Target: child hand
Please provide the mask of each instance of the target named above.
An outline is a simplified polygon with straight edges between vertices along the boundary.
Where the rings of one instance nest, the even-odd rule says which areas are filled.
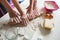
[[[29,20],[32,19],[34,19],[36,17],[34,13],[32,12],[28,14],[27,15]]]
[[[10,19],[11,22],[15,24],[18,23],[20,23],[21,19],[19,14],[15,11],[13,9],[13,12],[9,13]]]
[[[31,9],[30,5],[27,10],[27,13],[28,19],[34,19],[35,18],[35,14],[33,13],[33,9]]]
[[[37,16],[40,16],[40,12],[38,8],[35,8],[33,12],[37,18]]]
[[[22,24],[27,25],[29,22],[29,20],[26,14],[24,14],[21,16],[22,22]]]
[[[31,9],[31,8],[30,4],[26,9],[27,9],[27,13],[30,13]]]

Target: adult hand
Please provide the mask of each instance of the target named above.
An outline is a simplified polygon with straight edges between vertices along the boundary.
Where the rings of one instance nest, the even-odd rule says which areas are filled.
[[[34,13],[33,12],[33,11],[27,14],[29,20],[34,19],[36,17]]]
[[[33,8],[32,10],[30,5],[27,9],[27,15],[29,20],[32,19],[36,18],[35,17],[35,14],[33,12]]]
[[[37,16],[40,16],[40,10],[37,8],[35,8],[33,12],[37,18]]]
[[[11,22],[15,24],[18,23],[20,23],[21,19],[19,14],[15,11],[13,9],[13,12],[9,13],[10,19]]]
[[[22,22],[21,20],[22,24],[27,25],[29,22],[29,20],[26,14],[24,14],[21,16]]]

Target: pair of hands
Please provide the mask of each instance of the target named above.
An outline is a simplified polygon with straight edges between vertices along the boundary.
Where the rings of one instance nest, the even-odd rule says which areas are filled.
[[[21,17],[20,14],[19,15],[16,11],[13,10],[13,12],[9,13],[10,18],[10,22],[13,24],[21,23],[25,25],[27,25],[29,23],[29,19],[28,19],[26,14],[23,14]]]
[[[29,21],[31,19],[33,19],[40,15],[39,11],[37,7],[35,9],[31,9],[31,6],[28,6],[27,9],[27,13]]]

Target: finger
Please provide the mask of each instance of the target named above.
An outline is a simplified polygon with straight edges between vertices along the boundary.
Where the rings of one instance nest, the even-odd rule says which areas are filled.
[[[33,20],[35,17],[35,15],[33,15]]]
[[[27,20],[25,18],[25,25],[27,25]]]
[[[22,20],[22,24],[25,24],[23,22]]]
[[[26,23],[30,22],[29,21],[28,16],[26,19]]]
[[[34,19],[34,15],[31,15],[31,18]]]
[[[25,20],[23,20],[23,25],[26,25]]]
[[[17,24],[18,22],[18,21],[16,17],[15,18]]]
[[[26,20],[26,26],[29,22],[28,18],[27,17]]]
[[[31,13],[29,16],[29,19],[31,19]]]
[[[26,18],[22,18],[22,24],[26,25]]]
[[[20,20],[19,22],[18,17],[14,18],[17,20],[17,23],[20,23]]]
[[[18,16],[20,16],[20,13],[17,13]]]
[[[25,26],[26,24],[25,20],[26,22],[26,20],[24,18],[23,23]]]
[[[31,14],[29,14],[29,19],[31,19]]]
[[[20,21],[18,17],[16,17],[17,23],[20,23]]]
[[[10,21],[13,22],[13,18],[10,18]]]
[[[23,18],[21,22],[23,25],[24,20],[23,22]]]
[[[28,24],[27,19],[25,25],[27,25]]]
[[[16,24],[17,22],[16,18],[13,18],[13,19],[15,22]]]
[[[29,23],[29,19],[27,19],[27,25]]]
[[[28,19],[29,18],[29,14],[27,14]]]
[[[26,18],[24,18],[23,23],[24,25],[28,24],[25,22],[27,21]]]
[[[14,10],[14,13],[18,16],[19,15],[20,17],[20,14]]]
[[[19,21],[21,22],[22,21],[20,16],[18,16]]]
[[[28,19],[30,19],[30,15],[28,15]]]

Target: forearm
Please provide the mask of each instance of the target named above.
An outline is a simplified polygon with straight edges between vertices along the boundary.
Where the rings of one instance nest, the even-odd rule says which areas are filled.
[[[32,0],[30,0],[30,5],[32,5]]]
[[[34,0],[33,6],[34,8],[32,9],[35,9],[37,4],[37,0]]]
[[[23,13],[24,15],[23,11],[20,6],[18,2],[16,1],[18,0],[13,0],[11,1],[15,4],[14,5],[18,10],[22,17]]]
[[[13,12],[12,8],[10,7],[8,2],[6,1],[8,0],[4,0],[0,2],[6,7],[6,8],[8,12]]]

